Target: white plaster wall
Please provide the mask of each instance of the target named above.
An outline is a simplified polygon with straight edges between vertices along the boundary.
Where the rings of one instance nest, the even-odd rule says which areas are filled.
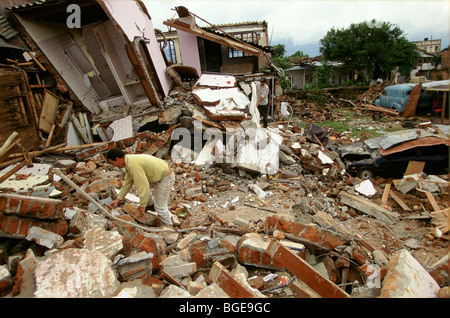
[[[202,73],[201,70],[200,59],[197,41],[197,37],[194,35],[183,31],[177,30],[180,51],[182,63],[184,66],[188,66],[196,68],[198,74],[200,77]],[[179,20],[187,24],[191,24],[192,17],[188,17],[184,18],[180,18]]]

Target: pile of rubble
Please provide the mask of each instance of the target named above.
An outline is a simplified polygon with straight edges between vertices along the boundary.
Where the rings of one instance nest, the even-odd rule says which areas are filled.
[[[127,112],[115,127],[133,127],[131,135],[127,130],[119,137],[73,149],[62,148],[44,156],[37,154],[31,167],[22,167],[1,184],[0,205],[0,283],[0,294],[4,297],[181,297],[191,298],[254,297],[271,298],[322,297],[448,297],[448,226],[444,220],[448,212],[448,178],[438,179],[445,185],[423,191],[418,187],[405,195],[391,187],[391,180],[380,178],[365,182],[349,175],[330,137],[330,132],[311,123],[304,128],[283,122],[261,130],[270,138],[280,140],[271,174],[238,162],[216,162],[218,145],[208,148],[209,140],[201,144],[203,156],[174,142],[173,133],[180,127],[186,129],[194,139],[197,132],[202,139],[205,128],[193,125],[195,120],[226,135],[230,127],[236,128],[236,122],[210,121],[189,91],[174,90],[166,100],[167,109],[154,118],[139,122]],[[124,172],[108,164],[105,159],[106,152],[115,146],[129,152],[151,154],[173,161],[176,179],[171,196],[170,209],[178,221],[175,227],[161,227],[158,218],[149,212],[143,217],[137,213],[137,196],[128,193],[125,204],[111,211],[105,208],[115,197],[122,184]],[[248,119],[237,123],[244,130],[252,124]],[[173,157],[174,150],[189,153],[188,157]],[[441,211],[432,217],[430,211]]]

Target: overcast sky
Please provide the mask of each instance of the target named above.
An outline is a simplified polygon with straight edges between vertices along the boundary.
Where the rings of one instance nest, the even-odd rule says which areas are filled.
[[[449,4],[447,0],[417,0],[409,1],[381,0],[377,1],[335,0],[328,1],[322,0],[292,0],[284,1],[262,0],[217,1],[205,0],[201,1],[195,0],[174,1],[170,0],[144,0],[155,27],[167,32],[167,27],[162,22],[173,17],[178,17],[173,9],[177,6],[185,6],[193,13],[212,24],[220,24],[253,21],[264,21],[268,22],[270,45],[284,44],[286,48],[286,54],[290,55],[297,51],[301,51],[311,56],[319,56],[319,40],[332,28],[346,28],[353,23],[357,23],[374,19],[398,25],[404,32],[409,41],[422,41],[425,37],[442,40],[442,49],[449,45]],[[197,19],[196,21],[199,26],[207,26],[204,22]]]

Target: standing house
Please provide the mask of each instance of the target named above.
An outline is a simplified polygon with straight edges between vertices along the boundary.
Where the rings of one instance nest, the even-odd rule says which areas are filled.
[[[142,1],[118,1],[90,0],[75,2],[60,0],[34,1],[30,0],[5,0],[4,4],[9,13],[10,21],[21,34],[37,58],[52,75],[61,93],[67,93],[76,106],[83,106],[93,114],[100,114],[103,110],[116,105],[132,104],[148,102],[156,106],[161,105],[170,88],[171,80],[165,71],[166,63],[157,42],[151,18]]]
[[[171,30],[162,34],[158,38],[161,44],[164,43],[166,56],[170,63],[193,67],[200,77],[205,72],[238,75],[253,74],[270,66],[274,68],[268,46],[267,22],[249,22],[237,24],[220,25],[213,25],[208,23],[209,27],[199,27],[196,23],[196,18],[205,21],[183,7],[176,7],[178,18],[164,21],[163,23],[176,31]]]
[[[307,57],[299,59],[301,60],[294,61],[294,66],[286,70],[287,76],[290,78],[291,88],[303,89],[306,84],[311,84],[316,82],[316,79],[314,77],[314,73],[316,68],[322,66],[323,64],[320,60],[320,56],[311,58]],[[352,79],[352,75],[348,72],[342,71],[339,67],[341,63],[335,62],[328,62],[328,65],[332,67],[333,71],[329,79],[329,83],[333,85],[340,85],[347,81]]]

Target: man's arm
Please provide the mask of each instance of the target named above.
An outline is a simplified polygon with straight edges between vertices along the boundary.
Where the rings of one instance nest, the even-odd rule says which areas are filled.
[[[133,183],[133,179],[131,177],[128,173],[126,173],[124,182],[122,186],[116,199],[112,201],[109,205],[110,208],[114,208],[118,206],[119,202],[123,199],[130,189]]]

